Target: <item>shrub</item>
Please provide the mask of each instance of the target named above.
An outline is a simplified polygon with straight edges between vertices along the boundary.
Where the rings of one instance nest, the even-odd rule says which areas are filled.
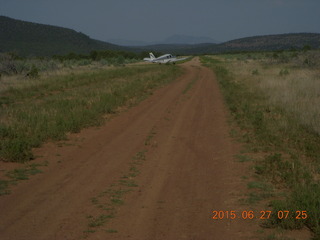
[[[15,62],[13,56],[12,56],[8,54],[0,54],[0,73],[3,73],[9,75],[13,74],[17,74],[18,73],[16,67]]]
[[[285,76],[289,74],[289,71],[286,69],[281,69],[279,73],[280,76]]]
[[[27,77],[32,78],[37,78],[39,77],[39,73],[38,68],[34,65],[33,64],[30,70],[26,75]]]

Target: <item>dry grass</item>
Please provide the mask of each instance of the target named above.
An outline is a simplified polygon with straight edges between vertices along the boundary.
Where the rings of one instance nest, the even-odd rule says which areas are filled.
[[[275,217],[265,225],[269,227],[281,227],[287,229],[299,229],[305,225],[313,231],[315,239],[320,239],[320,211],[319,207],[320,191],[320,111],[320,51],[310,52],[286,52],[274,54],[267,53],[257,53],[219,56],[202,58],[203,62],[214,69],[233,118],[240,128],[241,141],[245,143],[246,153],[258,153],[263,155],[265,159],[256,159],[253,168],[255,172],[254,176],[260,181],[265,181],[273,184],[276,189],[282,193],[278,200],[274,200],[269,203],[275,213],[286,209],[294,212],[302,209],[308,213],[308,217],[302,221],[294,218],[282,220]]]
[[[51,139],[56,140],[64,139],[67,132],[77,132],[86,127],[103,123],[103,115],[113,113],[118,107],[135,104],[152,93],[152,89],[174,80],[181,72],[179,68],[172,66],[145,65],[143,66],[117,67],[108,69],[99,69],[93,70],[79,69],[70,73],[66,72],[60,72],[40,77],[36,79],[19,79],[20,77],[4,79],[1,83],[0,92],[0,160],[22,162],[33,158],[31,149],[39,146],[44,142]]]
[[[297,118],[301,124],[311,129],[320,135],[320,68],[298,67],[293,63],[282,63],[270,65],[267,59],[239,61],[234,59],[232,60],[228,59],[228,63],[233,72],[238,80],[242,82],[247,82],[249,87],[251,85],[251,91],[255,91],[257,89],[265,93],[268,98],[269,104],[279,107],[288,112]]]

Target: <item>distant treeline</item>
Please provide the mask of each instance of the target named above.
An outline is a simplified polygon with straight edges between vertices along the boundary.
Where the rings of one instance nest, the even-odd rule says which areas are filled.
[[[95,61],[99,61],[105,59],[119,58],[140,60],[146,57],[149,57],[149,53],[148,51],[136,52],[125,51],[113,50],[97,50],[99,51],[93,50],[95,51],[92,51],[88,54],[86,54],[71,52],[67,54],[63,55],[54,55],[51,57],[47,56],[47,57],[40,56],[28,57],[23,56],[14,51],[12,52],[1,53],[0,52],[1,56],[6,56],[5,55],[11,59],[12,60],[16,60],[37,59],[41,59],[39,60],[47,59],[51,59],[60,60],[61,62],[67,60],[81,60],[85,59]],[[156,56],[164,54],[161,52],[153,52]]]
[[[51,71],[66,67],[71,68],[79,66],[86,66],[91,64],[95,64],[99,66],[111,65],[118,66],[122,66],[126,64],[135,62],[140,61],[145,57],[149,56],[149,52],[144,52],[136,53],[127,51],[111,50],[102,50],[98,51],[94,50],[87,54],[83,54],[71,52],[71,53],[64,55],[55,55],[51,57],[47,56],[48,57],[28,57],[22,56],[15,52],[0,53],[0,80],[1,76],[10,75],[15,75],[19,74],[24,75],[28,77],[34,78],[38,77],[39,73],[45,71]],[[155,52],[156,56],[157,55],[162,53]]]
[[[149,56],[149,52],[145,51],[138,53],[126,51],[109,50],[105,50],[97,51],[93,50],[95,51],[92,51],[88,54],[79,54],[72,52],[68,54],[64,55],[54,55],[53,58],[61,61],[68,60],[72,60],[89,59],[95,61],[99,61],[103,59],[121,58],[128,59],[134,59],[139,60]],[[156,52],[155,54],[157,55],[162,53]]]

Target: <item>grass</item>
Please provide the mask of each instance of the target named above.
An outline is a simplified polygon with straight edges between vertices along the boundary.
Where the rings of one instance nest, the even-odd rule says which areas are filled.
[[[24,166],[19,168],[15,168],[14,170],[9,171],[5,173],[6,180],[4,180],[0,179],[0,196],[3,195],[10,194],[10,190],[9,189],[10,185],[14,185],[18,183],[18,181],[24,180],[28,180],[31,175],[34,175],[43,172],[37,167],[46,166],[47,166],[48,162],[46,162],[42,164],[34,164],[36,163],[28,164],[24,164]]]
[[[76,72],[57,76],[43,77],[21,81],[13,81],[9,83],[0,82],[0,160],[18,162],[24,162],[33,158],[31,149],[40,146],[44,142],[50,140],[61,140],[66,138],[66,133],[71,132],[79,132],[81,129],[89,126],[101,124],[104,115],[116,112],[118,107],[126,105],[132,105],[150,95],[152,89],[167,83],[175,79],[181,72],[180,68],[172,66],[145,65],[147,66],[135,66],[93,70],[89,72]]]
[[[150,132],[145,141],[145,145],[147,146],[151,144],[151,141],[154,136],[155,136],[156,132],[156,131],[155,127],[153,127]]]
[[[9,185],[10,185],[10,181],[6,180],[1,180],[0,178],[0,196],[3,195],[5,195],[10,194]]]
[[[245,155],[236,155],[235,157],[237,158],[239,162],[250,162],[254,160],[252,157]]]
[[[87,225],[91,228],[93,228],[101,226],[109,219],[113,218],[115,216],[111,215],[102,215],[104,214],[100,215],[96,218],[93,218],[95,217],[90,218],[90,223]]]
[[[139,151],[131,158],[131,162],[129,163],[129,167],[126,173],[120,177],[118,181],[110,185],[108,189],[102,192],[97,196],[91,199],[92,204],[96,206],[101,211],[103,211],[103,214],[101,214],[96,217],[90,216],[86,218],[89,220],[88,226],[88,230],[83,233],[87,234],[96,232],[96,228],[104,225],[112,218],[116,217],[117,211],[125,202],[125,195],[132,191],[139,186],[134,179],[140,174],[139,166],[141,167],[143,163],[147,160],[146,154],[147,152],[147,148],[151,148],[153,147],[150,143],[151,139],[155,137],[156,133],[156,127],[154,126],[150,131],[146,137],[144,143],[146,149]],[[116,233],[119,231],[112,229],[107,229],[106,232],[111,233]]]
[[[268,228],[277,226],[287,229],[298,229],[306,225],[311,229],[316,239],[320,238],[320,186],[319,182],[320,164],[320,100],[319,95],[320,89],[319,68],[320,64],[319,51],[312,52],[288,52],[272,54],[268,53],[237,54],[214,57],[202,57],[202,62],[213,69],[217,77],[232,117],[240,129],[241,140],[246,146],[246,153],[258,153],[265,156],[260,159],[253,161],[255,174],[259,181],[247,183],[251,191],[248,200],[252,203],[265,199],[268,195],[262,196],[269,191],[264,191],[269,183],[279,191],[283,192],[282,196],[270,203],[274,211],[288,210],[292,212],[299,211],[305,211],[309,214],[307,219],[279,219],[274,216],[268,223]],[[249,161],[246,156],[238,155],[238,160],[242,162]],[[311,64],[306,58],[313,59]],[[270,191],[270,196],[275,197]]]
[[[196,79],[193,79],[189,82],[185,88],[182,93],[185,94],[192,88],[198,78],[194,78]]]

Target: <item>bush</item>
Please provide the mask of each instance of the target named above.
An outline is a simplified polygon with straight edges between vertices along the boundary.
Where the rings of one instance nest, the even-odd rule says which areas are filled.
[[[13,56],[12,56],[8,54],[0,54],[0,73],[3,73],[9,75],[13,74],[17,74],[18,73],[17,71],[15,62]]]
[[[35,78],[39,78],[39,73],[38,68],[34,65],[33,64],[30,70],[26,75],[27,77],[35,79]]]
[[[281,69],[279,73],[280,76],[285,76],[289,74],[289,71],[286,69]]]
[[[259,75],[259,71],[256,69],[252,71],[252,75]]]

